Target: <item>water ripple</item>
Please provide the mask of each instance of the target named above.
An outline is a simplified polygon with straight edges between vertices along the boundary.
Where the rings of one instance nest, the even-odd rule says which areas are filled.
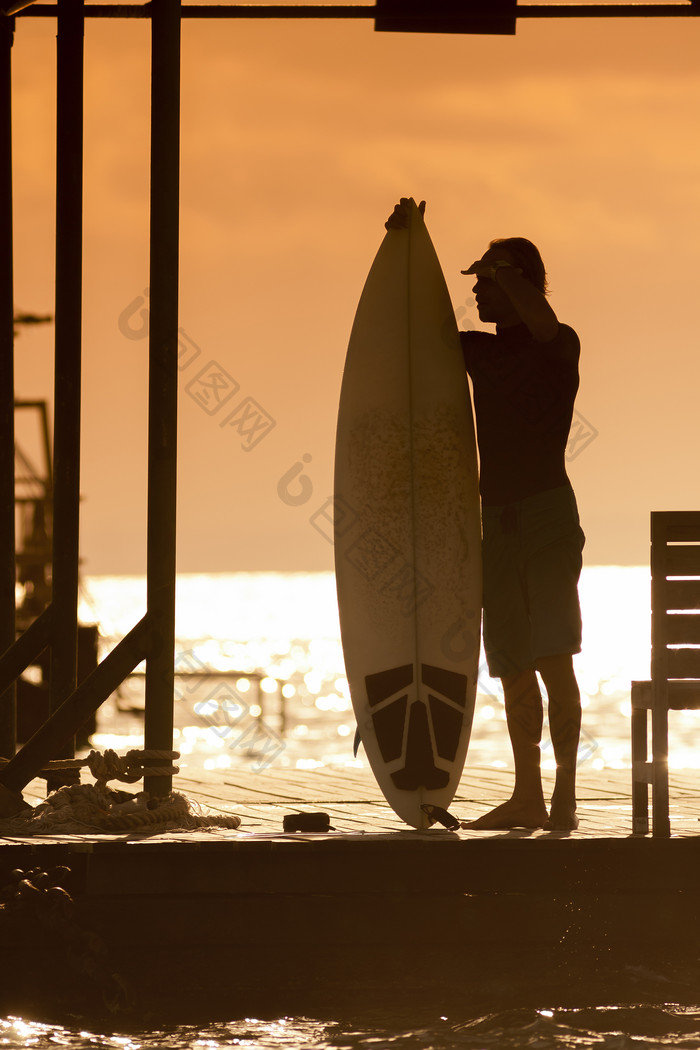
[[[460,1019],[444,1016],[411,1021],[406,1017],[374,1016],[358,1021],[330,1021],[287,1017],[268,1020],[249,1018],[237,1021],[121,1033],[103,1033],[11,1017],[0,1019],[0,1047],[51,1050],[61,1046],[82,1050],[182,1050],[254,1047],[258,1050],[509,1050],[520,1047],[530,1050],[656,1050],[667,1047],[677,1050],[700,1050],[700,1007],[682,1007],[671,1003],[656,1006],[616,1007],[609,1006],[580,1009],[515,1009]]]

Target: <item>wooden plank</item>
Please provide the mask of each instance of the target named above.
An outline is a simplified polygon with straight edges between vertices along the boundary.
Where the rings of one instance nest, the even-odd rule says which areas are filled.
[[[667,648],[666,657],[667,674],[669,679],[700,679],[700,648],[683,647],[681,648]]]
[[[651,512],[651,528],[652,544],[658,537],[670,542],[687,542],[700,539],[700,511],[664,511],[660,512]]]
[[[663,587],[664,599],[663,604],[666,610],[677,610],[681,611],[693,609],[700,609],[700,580],[667,580]],[[661,603],[656,607],[660,609]]]
[[[665,567],[667,576],[700,576],[700,543],[693,544],[667,544],[665,552]],[[700,540],[700,530],[695,538]]]
[[[670,710],[684,710],[698,709],[700,706],[700,682],[690,680],[688,681],[672,681],[668,683],[668,705]]]
[[[662,613],[660,626],[667,645],[677,644],[700,645],[700,613],[693,614],[669,613]]]

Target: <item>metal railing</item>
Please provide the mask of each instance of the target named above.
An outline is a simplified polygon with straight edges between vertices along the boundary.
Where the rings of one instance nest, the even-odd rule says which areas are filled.
[[[145,749],[172,750],[174,661],[178,339],[180,21],[180,0],[153,0],[148,9],[152,24],[150,286],[147,574],[146,614],[86,680],[76,687],[77,660],[82,260],[83,50],[85,7],[83,0],[60,0],[51,13],[57,14],[56,317],[54,404],[53,595],[49,607],[15,641],[14,596],[14,496],[3,499],[2,646],[0,661],[1,732],[0,753],[11,759],[0,773],[7,807],[48,761],[71,751],[75,732],[142,660],[146,661]],[[48,645],[51,652],[50,717],[15,755],[15,699],[12,684]],[[10,89],[12,21],[0,18],[0,212],[5,220],[12,215]],[[4,222],[0,260],[0,385],[6,398],[12,397],[12,222]],[[0,485],[14,477],[14,426],[9,404],[1,411]],[[154,795],[168,795],[172,785],[170,776],[146,778],[145,789]]]

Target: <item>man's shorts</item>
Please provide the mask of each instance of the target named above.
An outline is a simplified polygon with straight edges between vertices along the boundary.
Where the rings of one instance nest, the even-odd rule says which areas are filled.
[[[484,642],[490,676],[500,678],[535,667],[541,657],[580,653],[582,630],[578,588],[585,537],[580,525],[575,496],[569,485],[539,493],[506,507],[486,506],[482,507],[483,547]]]

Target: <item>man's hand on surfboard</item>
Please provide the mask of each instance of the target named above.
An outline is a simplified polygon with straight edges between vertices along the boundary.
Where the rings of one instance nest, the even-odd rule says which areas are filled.
[[[384,227],[388,230],[393,229],[403,229],[408,228],[410,219],[410,198],[401,198],[399,203],[395,205],[394,210],[386,222]],[[421,216],[424,216],[426,202],[422,201],[418,206]]]

